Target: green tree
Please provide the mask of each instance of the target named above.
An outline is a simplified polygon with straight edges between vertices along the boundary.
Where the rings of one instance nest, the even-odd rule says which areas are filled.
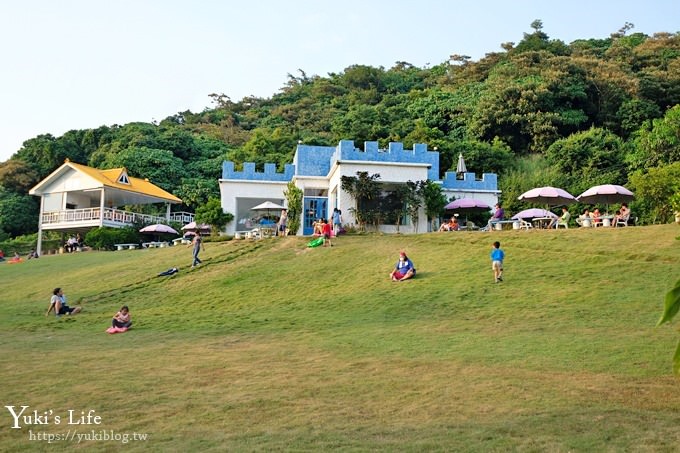
[[[447,202],[446,198],[441,190],[441,186],[433,181],[428,179],[419,183],[419,193],[423,201],[426,215],[430,224],[430,231],[434,230],[434,220],[440,216]]]
[[[655,167],[673,162],[680,161],[680,104],[667,111],[663,118],[657,119],[652,121],[651,128],[643,127],[636,135],[633,141],[634,145],[634,150],[629,156],[629,163],[633,169],[641,169]]]
[[[183,178],[181,184],[177,190],[176,195],[181,198],[184,204],[195,209],[196,208],[207,203],[210,198],[219,198],[219,187],[216,179],[192,178]]]
[[[16,159],[11,159],[0,164],[0,186],[8,190],[21,194],[25,194],[35,185],[41,180],[36,171],[23,161]]]
[[[673,216],[672,197],[680,192],[680,160],[672,164],[648,169],[647,174],[640,171],[633,173],[630,178],[630,185],[636,196],[635,202],[632,207],[645,223],[666,223],[672,220]]]
[[[565,139],[559,140],[549,147],[546,154],[548,161],[557,168],[564,178],[562,186],[573,192],[580,193],[593,185],[604,184],[624,184],[626,180],[624,160],[624,145],[622,140],[614,134],[606,130],[598,128],[592,128],[587,131],[574,134]]]
[[[360,231],[366,231],[366,224],[372,220],[373,203],[379,199],[381,191],[380,176],[378,173],[371,175],[364,171],[357,171],[356,177],[346,176],[341,176],[341,188],[353,198],[355,202],[354,208],[350,208],[354,215],[359,226]]]
[[[174,193],[180,185],[185,174],[182,160],[174,156],[171,151],[141,147],[132,147],[124,150],[113,156],[111,161],[107,162],[107,167],[111,168],[118,167],[126,167],[130,176],[149,179],[153,184],[157,185],[167,191]]]
[[[284,196],[286,197],[288,210],[287,213],[288,218],[287,223],[287,227],[293,235],[297,234],[300,227],[303,207],[303,191],[297,187],[293,181],[289,181],[284,192]]]
[[[209,224],[212,228],[212,234],[215,235],[220,231],[222,231],[226,225],[234,219],[234,215],[228,212],[224,212],[222,208],[220,199],[216,198],[210,198],[207,203],[196,209],[195,221],[198,223]]]
[[[36,198],[28,195],[23,195],[0,188],[0,230],[14,237],[37,231],[38,226],[39,208],[38,202]]]

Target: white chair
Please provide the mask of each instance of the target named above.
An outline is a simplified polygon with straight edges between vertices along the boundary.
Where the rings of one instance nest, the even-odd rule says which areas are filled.
[[[629,216],[627,216],[616,220],[616,222],[615,227],[624,226],[624,227],[628,226]]]
[[[519,228],[522,229],[527,229],[525,230],[533,229],[533,227],[532,223],[529,222],[522,219],[520,219],[520,224]]]

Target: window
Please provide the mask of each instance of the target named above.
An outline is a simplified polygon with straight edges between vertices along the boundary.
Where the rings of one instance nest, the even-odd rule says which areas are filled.
[[[125,171],[123,171],[120,175],[118,179],[119,184],[120,183],[129,185],[130,184],[128,178],[128,177]]]

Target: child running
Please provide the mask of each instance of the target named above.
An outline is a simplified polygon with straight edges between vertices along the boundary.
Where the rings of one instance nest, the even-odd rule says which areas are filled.
[[[502,277],[503,269],[504,251],[500,247],[500,242],[496,240],[493,244],[493,248],[490,255],[492,262],[492,269],[494,273],[494,280],[496,284],[503,281]]]

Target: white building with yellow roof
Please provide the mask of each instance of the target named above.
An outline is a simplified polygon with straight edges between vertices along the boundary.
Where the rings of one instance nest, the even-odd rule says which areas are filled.
[[[171,214],[170,208],[172,204],[181,204],[182,200],[145,179],[129,176],[125,168],[102,170],[71,162],[67,159],[62,165],[31,189],[29,194],[41,197],[37,251],[41,254],[42,230],[57,230],[71,233],[85,232],[92,228],[105,226],[119,228],[139,222],[148,223],[165,223],[172,221],[188,222],[193,221],[182,212],[179,219]],[[166,206],[166,213],[164,217],[135,213],[124,210],[123,206],[154,204],[163,202]]]

